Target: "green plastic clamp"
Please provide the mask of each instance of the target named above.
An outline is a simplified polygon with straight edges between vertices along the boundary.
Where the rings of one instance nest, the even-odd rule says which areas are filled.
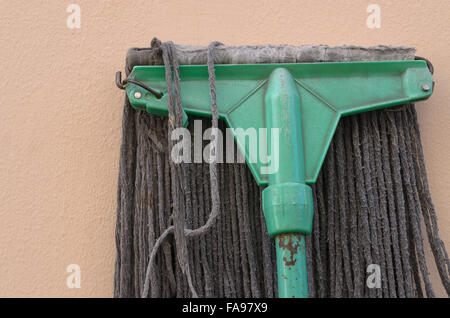
[[[275,140],[271,139],[272,135],[268,134],[268,144],[278,143],[277,147],[279,154],[276,158],[279,172],[268,175],[269,186],[264,189],[262,198],[263,202],[263,209],[266,220],[268,232],[270,236],[287,233],[297,233],[310,234],[312,230],[313,206],[312,190],[305,182],[305,170],[302,131],[302,119],[300,99],[294,80],[289,71],[284,68],[277,68],[271,73],[265,95],[266,125],[268,129],[278,128],[280,137]]]

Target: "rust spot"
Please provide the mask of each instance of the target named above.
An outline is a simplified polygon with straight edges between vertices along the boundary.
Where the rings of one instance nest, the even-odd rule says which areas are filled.
[[[295,265],[297,260],[293,258],[295,257],[294,256],[301,247],[299,241],[294,242],[293,237],[295,237],[291,234],[282,234],[278,235],[279,240],[278,244],[281,249],[289,251],[290,256],[287,257],[283,257],[283,261],[284,261],[286,266],[293,266]],[[284,242],[287,240],[287,243]]]

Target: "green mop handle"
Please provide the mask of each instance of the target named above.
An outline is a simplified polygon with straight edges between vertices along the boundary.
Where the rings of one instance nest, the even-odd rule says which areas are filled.
[[[272,149],[279,149],[271,156],[277,160],[278,171],[268,175],[269,185],[263,192],[263,208],[269,235],[275,238],[277,263],[278,283],[278,293],[280,298],[308,298],[308,290],[305,241],[305,235],[312,233],[313,203],[312,190],[305,182],[305,166],[303,148],[301,111],[300,98],[294,80],[289,71],[283,68],[277,68],[271,73],[265,97],[266,124],[268,129],[268,144],[277,143]],[[271,128],[279,128],[279,140],[272,140]]]

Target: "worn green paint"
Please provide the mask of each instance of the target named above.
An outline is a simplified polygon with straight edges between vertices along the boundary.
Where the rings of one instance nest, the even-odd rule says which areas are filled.
[[[306,255],[305,235],[291,233],[289,234],[283,234],[275,236],[275,241],[277,260],[278,293],[280,298],[308,298],[308,292],[307,269]]]
[[[357,113],[427,99],[432,93],[432,77],[424,61],[392,61],[380,62],[232,65],[215,65],[218,114],[232,128],[279,128],[279,138],[272,140],[270,130],[267,135],[267,143],[261,145],[269,149],[274,145],[278,146],[278,157],[272,158],[278,165],[278,171],[267,174],[267,156],[251,158],[245,135],[235,134],[235,138],[258,184],[268,186],[263,192],[263,208],[269,234],[276,239],[279,297],[307,297],[307,279],[304,235],[311,234],[313,213],[312,192],[308,185],[315,182],[340,117]],[[159,66],[138,66],[133,69],[130,77],[162,92],[164,97],[159,99],[135,84],[127,84],[127,94],[132,107],[159,115],[167,115],[167,94],[164,68]],[[187,124],[187,114],[211,116],[207,66],[203,65],[180,66],[181,85],[184,123]],[[135,91],[141,92],[141,98],[135,98]],[[263,137],[258,130],[258,141]],[[426,84],[430,89],[424,90]]]

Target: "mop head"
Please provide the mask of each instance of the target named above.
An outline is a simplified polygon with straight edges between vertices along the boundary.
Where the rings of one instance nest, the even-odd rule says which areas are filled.
[[[245,163],[218,163],[214,171],[208,163],[183,164],[181,174],[170,161],[168,130],[170,126],[166,117],[154,116],[142,111],[135,111],[125,99],[120,157],[116,230],[116,253],[114,297],[277,297],[276,257],[273,240],[268,236],[261,204],[261,190]],[[306,237],[309,297],[434,297],[424,251],[429,243],[444,288],[450,295],[449,262],[445,247],[438,234],[437,221],[428,186],[415,105],[410,104],[341,118],[317,182],[313,187],[315,208],[312,235]],[[415,49],[409,47],[299,46],[246,46],[232,47],[216,44],[214,58],[215,64],[236,64],[414,60]],[[181,65],[207,64],[207,47],[172,45],[172,51],[161,49],[161,43],[155,39],[150,48],[129,50],[126,61],[127,76],[135,65],[163,65],[169,55]],[[206,223],[217,204],[217,218],[201,235],[186,238],[182,232],[170,231],[172,224],[183,224],[186,229],[197,229]],[[379,269],[381,281],[375,285],[367,283],[368,273],[374,266]],[[203,132],[211,126],[211,119],[202,119]],[[219,122],[220,129],[225,130],[225,123]]]

